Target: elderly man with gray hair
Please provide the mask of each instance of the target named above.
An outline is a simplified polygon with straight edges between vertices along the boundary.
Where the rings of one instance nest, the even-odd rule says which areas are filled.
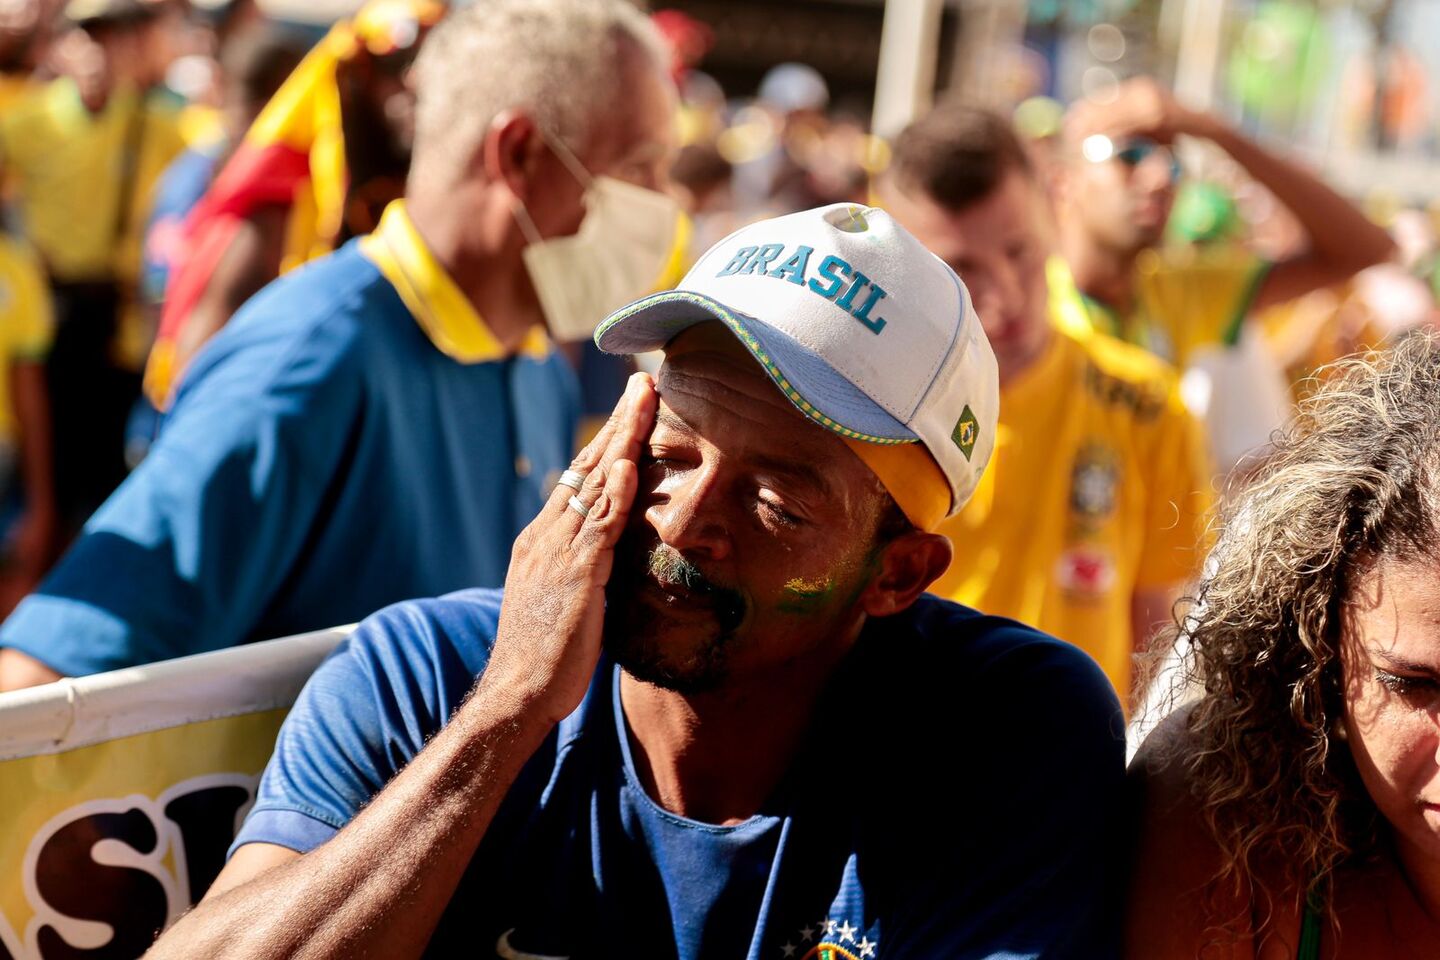
[[[376,231],[262,290],[196,360],[148,459],[94,516],[70,554],[0,630],[0,690],[127,666],[350,621],[396,600],[503,582],[513,539],[538,511],[572,452],[577,387],[550,340],[584,337],[606,310],[645,292],[660,274],[673,235],[674,207],[657,191],[669,158],[675,97],[659,40],[644,17],[623,0],[493,0],[456,11],[430,35],[416,63],[417,115],[413,165],[405,198],[389,207]]]

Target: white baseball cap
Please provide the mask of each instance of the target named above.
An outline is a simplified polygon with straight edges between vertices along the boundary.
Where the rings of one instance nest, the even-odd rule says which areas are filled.
[[[881,445],[924,444],[951,490],[948,516],[958,512],[972,494],[993,451],[999,402],[997,365],[966,288],[954,271],[880,209],[842,203],[757,222],[735,232],[705,252],[676,289],[652,294],[614,312],[598,326],[594,341],[605,352],[627,354],[659,349],[687,327],[719,319],[734,333],[794,405],[818,424],[851,441]]]

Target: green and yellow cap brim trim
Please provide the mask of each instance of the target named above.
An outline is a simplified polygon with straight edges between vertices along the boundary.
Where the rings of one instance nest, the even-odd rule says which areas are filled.
[[[858,431],[838,422],[819,409],[800,393],[748,327],[745,321],[760,322],[739,314],[712,298],[688,291],[673,290],[657,293],[634,302],[608,316],[595,331],[594,342],[604,352],[629,353],[662,348],[674,336],[693,325],[711,319],[719,320],[732,332],[791,403],[811,420],[832,432],[847,439],[885,445],[916,444],[919,437],[883,437]],[[627,321],[633,322],[640,314],[652,314],[646,317],[646,330],[657,335],[641,344],[627,342],[626,349],[609,349],[604,342],[609,332]],[[704,314],[666,317],[652,315],[654,307],[675,303],[687,303],[700,309]]]

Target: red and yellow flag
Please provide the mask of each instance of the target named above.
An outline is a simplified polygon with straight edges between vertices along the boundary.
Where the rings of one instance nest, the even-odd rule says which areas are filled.
[[[363,50],[380,57],[416,44],[422,32],[437,23],[447,8],[437,0],[371,0],[350,19],[339,22],[305,58],[268,103],[183,226],[185,257],[173,266],[157,335],[145,372],[145,393],[163,409],[180,372],[174,368],[176,341],[214,271],[247,217],[262,207],[277,206],[289,209],[281,273],[333,250],[342,231],[348,185],[337,67]]]

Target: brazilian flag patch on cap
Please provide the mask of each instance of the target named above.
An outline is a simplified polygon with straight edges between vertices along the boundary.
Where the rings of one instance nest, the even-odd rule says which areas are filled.
[[[966,405],[952,432],[951,439],[969,462],[978,436],[978,422],[970,407]]]

